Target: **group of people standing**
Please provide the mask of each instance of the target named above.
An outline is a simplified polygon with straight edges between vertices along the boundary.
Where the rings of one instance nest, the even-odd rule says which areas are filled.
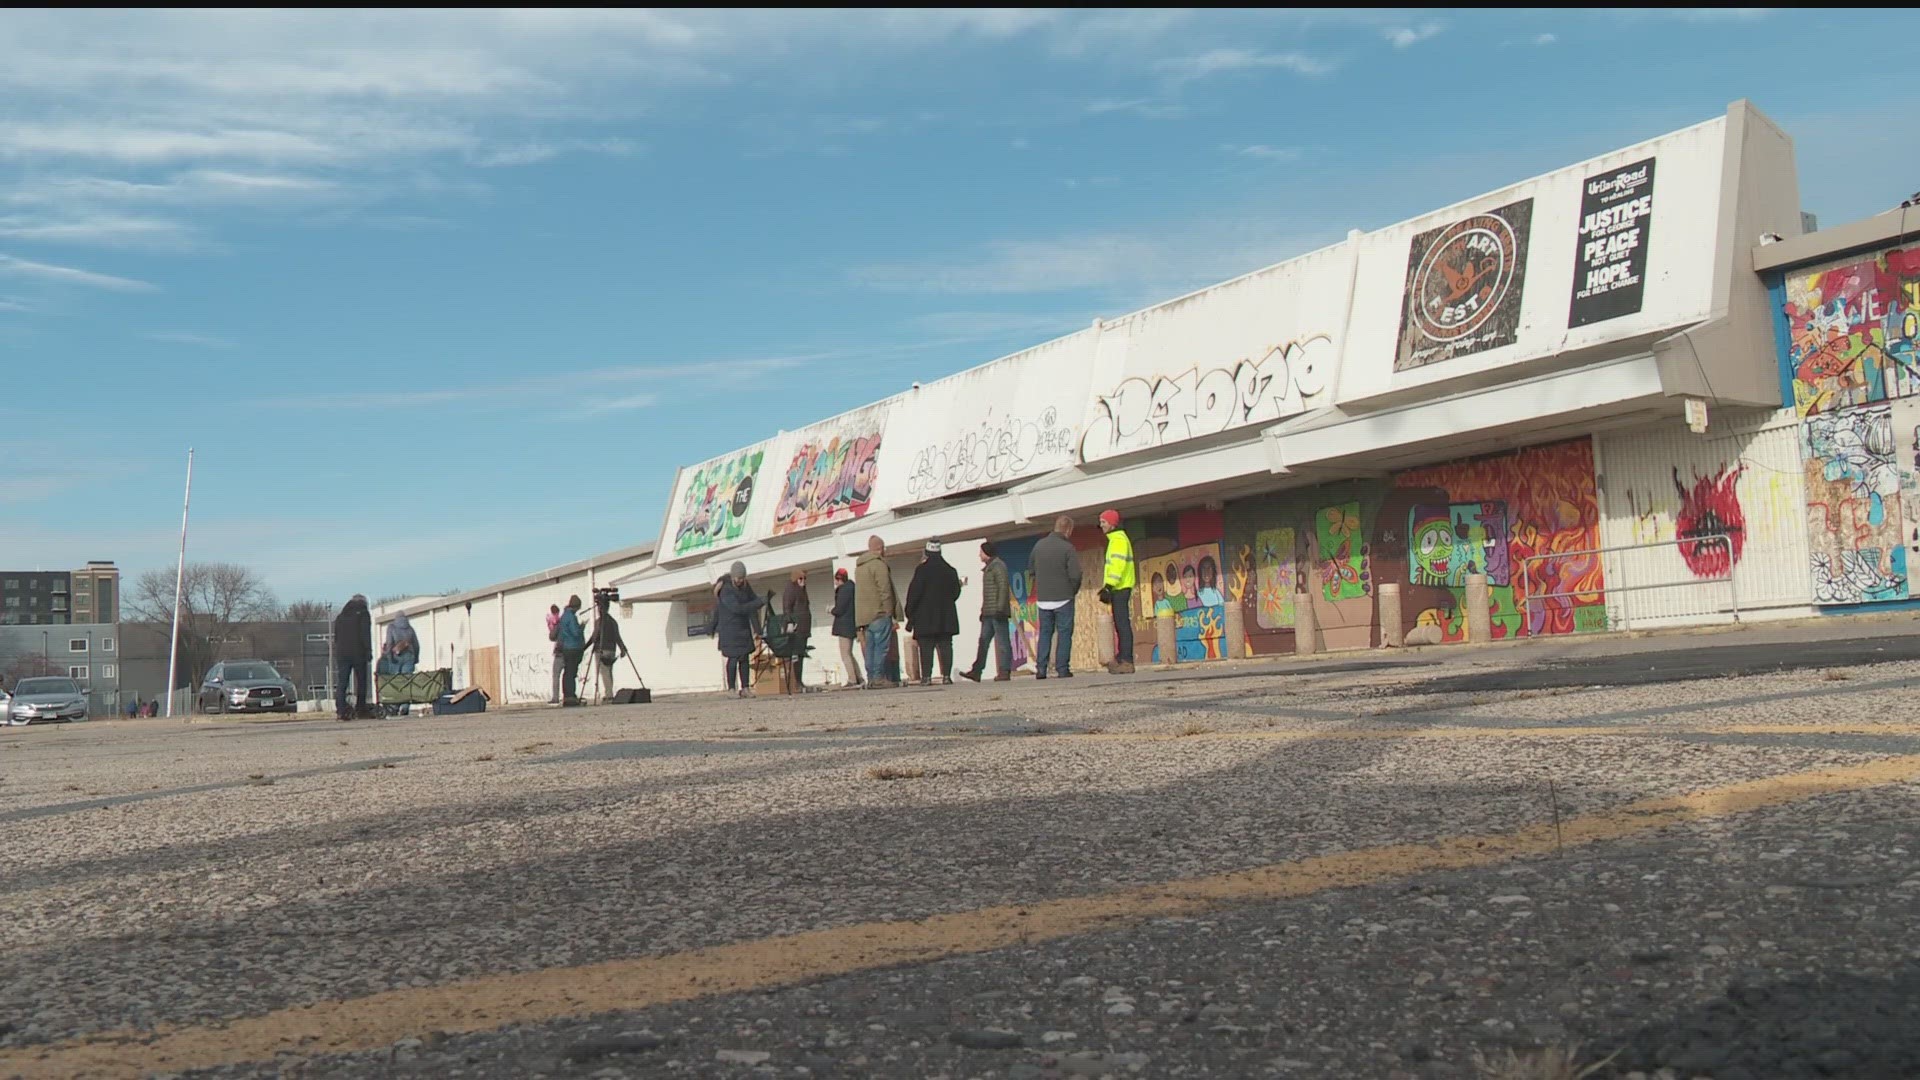
[[[578,693],[578,671],[584,658],[592,654],[604,699],[611,699],[614,693],[615,667],[618,661],[629,656],[617,621],[611,614],[610,601],[596,594],[596,612],[592,635],[588,634],[580,620],[581,598],[573,593],[564,609],[552,604],[547,617],[548,636],[553,645],[552,686],[548,703],[577,708],[583,703]]]
[[[943,684],[953,684],[954,640],[961,632],[957,606],[964,581],[945,557],[939,540],[927,541],[903,599],[898,595],[882,538],[873,535],[850,576],[845,569],[836,570],[832,624],[849,685],[873,690],[902,684],[899,633],[902,624],[919,652],[919,685]],[[1035,677],[1072,678],[1071,651],[1076,599],[1083,581],[1080,557],[1070,538],[1075,522],[1064,514],[1032,550],[1031,570],[1038,612]],[[727,689],[744,697],[751,694],[747,661],[764,634],[760,611],[770,603],[747,584],[745,564],[737,562],[716,586],[716,636],[726,664]],[[972,666],[958,672],[960,679],[982,681],[991,649],[995,663],[994,681],[1009,681],[1013,672],[1011,632],[1014,599],[1010,571],[991,541],[979,547],[983,575],[978,644]],[[1132,546],[1116,511],[1106,510],[1098,519],[1107,541],[1100,598],[1111,608],[1117,641],[1115,658],[1106,667],[1111,674],[1134,673],[1131,601],[1137,578]],[[795,570],[785,592],[782,615],[791,633],[810,634],[812,619],[803,570]],[[794,660],[794,678],[799,683],[802,660]]]

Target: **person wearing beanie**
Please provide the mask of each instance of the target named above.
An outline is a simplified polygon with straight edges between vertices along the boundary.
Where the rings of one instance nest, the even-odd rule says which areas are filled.
[[[1131,595],[1137,580],[1133,548],[1129,537],[1121,528],[1121,519],[1117,510],[1107,509],[1099,515],[1099,524],[1107,539],[1103,585],[1099,595],[1110,606],[1117,642],[1115,658],[1107,667],[1111,674],[1134,674],[1134,638],[1131,617]]]
[[[952,642],[958,631],[957,601],[962,588],[957,572],[944,558],[938,540],[929,540],[924,555],[910,583],[906,598],[907,630],[914,638],[920,654],[920,686],[931,685],[934,660],[938,659],[942,685],[952,685]]]
[[[857,687],[863,684],[861,669],[854,654],[854,643],[858,630],[854,612],[856,588],[845,568],[835,570],[834,602],[831,610],[832,632],[838,642],[845,677],[843,685]]]
[[[993,681],[1009,681],[1012,676],[1012,656],[1010,626],[1012,611],[1012,596],[1009,570],[1004,561],[998,557],[994,543],[983,542],[979,553],[983,566],[983,588],[979,640],[975,659],[971,668],[961,673],[961,677],[977,683],[983,675],[990,643],[994,647],[997,673]]]
[[[756,596],[748,582],[745,563],[735,561],[728,575],[716,588],[716,634],[718,647],[726,661],[726,689],[744,698],[750,696],[751,680],[749,658],[763,632],[758,620],[760,609],[767,605],[766,598]]]

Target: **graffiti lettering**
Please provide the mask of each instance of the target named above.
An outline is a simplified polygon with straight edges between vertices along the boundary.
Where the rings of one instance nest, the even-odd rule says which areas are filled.
[[[1074,429],[1060,424],[1056,409],[1049,407],[1035,421],[1012,415],[985,420],[976,428],[945,443],[924,447],[915,456],[907,483],[908,497],[917,500],[1004,482],[1024,476],[1038,464],[1069,463],[1074,447]]]
[[[1099,397],[1080,443],[1080,460],[1088,462],[1205,435],[1248,424],[1273,421],[1305,410],[1325,390],[1334,354],[1330,336],[1319,334],[1272,347],[1258,359],[1243,359],[1233,366],[1199,371],[1196,367],[1174,377],[1127,378],[1110,393]]]
[[[797,449],[788,468],[782,492],[776,507],[772,534],[783,535],[820,525],[862,517],[868,510],[877,473],[877,454],[882,436],[878,432],[863,436],[835,436],[824,442],[806,442]]]

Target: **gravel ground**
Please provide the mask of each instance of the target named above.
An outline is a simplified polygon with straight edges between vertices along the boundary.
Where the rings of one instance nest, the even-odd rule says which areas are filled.
[[[1660,644],[1549,680],[1526,655],[1424,653],[1387,666],[1340,660],[1286,667],[753,700],[671,700],[650,706],[354,723],[108,722],[0,733],[0,1077],[26,1071],[47,1046],[118,1029],[208,1024],[297,1006],[843,927],[1083,897],[1363,849],[1510,832],[1660,797],[1920,752],[1920,661],[1618,686],[1586,683],[1654,665]],[[745,994],[449,1036],[426,1028],[383,1050],[226,1067],[218,1075],[300,1075],[1479,1076],[1474,1056],[1580,1041],[1617,1076],[1920,1076],[1914,917],[1915,784],[1904,783],[1799,801],[1537,858],[1374,883]],[[1858,656],[1908,655],[1881,637]]]

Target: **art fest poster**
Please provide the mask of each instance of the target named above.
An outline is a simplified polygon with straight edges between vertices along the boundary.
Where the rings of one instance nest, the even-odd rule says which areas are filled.
[[[1574,328],[1639,312],[1643,306],[1648,242],[1653,204],[1655,159],[1650,158],[1586,180],[1583,184],[1573,285],[1568,326]]]
[[[1404,371],[1512,344],[1517,338],[1534,200],[1528,198],[1414,235],[1411,246],[1394,371]]]

